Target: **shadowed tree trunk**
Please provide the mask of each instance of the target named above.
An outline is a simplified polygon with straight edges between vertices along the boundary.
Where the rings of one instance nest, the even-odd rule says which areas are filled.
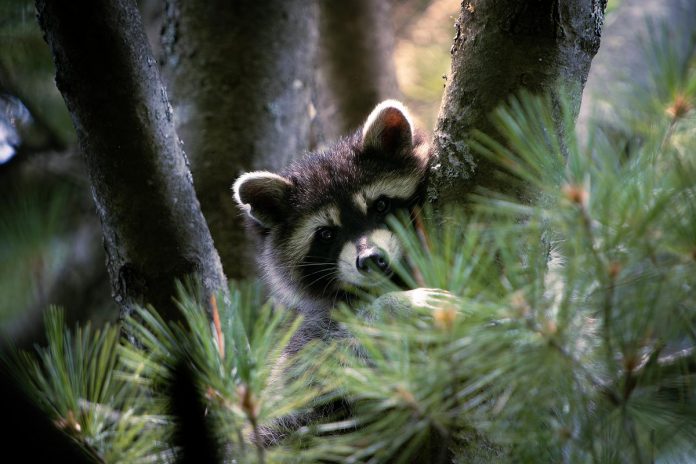
[[[687,64],[696,44],[696,0],[664,0],[657,2],[649,0],[624,0],[610,16],[605,27],[601,48],[594,60],[587,82],[577,125],[578,136],[581,143],[588,143],[588,125],[594,118],[596,127],[617,146],[622,143],[635,144],[635,129],[626,127],[626,116],[635,115],[635,93],[637,89],[654,94],[654,79],[661,77],[655,74],[665,67],[651,61],[645,49],[652,41],[664,34],[666,39],[677,44],[669,48],[682,55],[680,61]]]
[[[125,315],[137,304],[152,303],[165,318],[179,318],[172,299],[175,293],[174,280],[195,273],[199,275],[207,292],[224,289],[226,284],[221,265],[195,195],[191,175],[174,128],[171,110],[146,38],[135,2],[127,0],[92,1],[88,0],[37,0],[38,17],[56,64],[56,81],[70,111],[90,178],[94,200],[100,217],[107,256],[107,265],[115,298]]]
[[[233,279],[253,275],[253,262],[238,209],[232,199],[230,189],[234,180],[241,172],[258,169],[278,170],[308,148],[310,123],[313,115],[311,104],[316,44],[316,7],[313,0],[234,1],[173,1],[168,2],[162,40],[165,53],[164,68],[173,102],[177,129],[189,158],[199,200],[227,275]]]
[[[480,130],[495,137],[496,133],[489,119],[490,112],[512,95],[523,89],[536,93],[549,93],[557,105],[559,85],[563,85],[570,93],[573,110],[577,113],[592,59],[599,47],[606,0],[542,0],[531,2],[521,2],[517,0],[491,0],[475,2],[463,2],[451,51],[452,63],[434,137],[434,146],[439,159],[432,172],[428,193],[430,199],[442,202],[461,202],[466,194],[479,187],[524,196],[523,192],[512,190],[510,186],[500,184],[494,165],[478,156],[466,143],[473,130]]]
[[[347,1],[319,0],[319,18],[321,45],[319,52],[319,70],[317,77],[318,109],[321,136],[326,140],[332,140],[359,127],[376,104],[385,99],[399,97],[398,87],[393,59],[394,35],[390,1],[357,0]]]

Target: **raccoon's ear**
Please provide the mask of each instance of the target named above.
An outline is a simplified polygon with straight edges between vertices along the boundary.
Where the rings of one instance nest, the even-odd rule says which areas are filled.
[[[256,172],[245,173],[236,180],[233,186],[234,198],[242,210],[264,227],[270,227],[280,222],[286,214],[287,204],[287,195],[292,184],[289,180],[279,175],[265,171],[254,171]]]
[[[411,118],[409,113],[405,106],[400,102],[396,100],[386,100],[376,106],[367,119],[363,127],[363,146],[376,148],[388,154],[404,154],[412,150],[413,146],[413,132]]]

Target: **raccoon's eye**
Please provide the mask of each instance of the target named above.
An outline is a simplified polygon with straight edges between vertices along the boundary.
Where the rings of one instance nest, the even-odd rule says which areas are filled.
[[[374,208],[376,212],[382,215],[386,214],[389,210],[390,206],[390,200],[387,198],[382,197],[377,200],[374,204]]]
[[[332,228],[326,227],[322,227],[316,231],[316,236],[323,242],[328,243],[332,241],[335,237],[335,232]]]

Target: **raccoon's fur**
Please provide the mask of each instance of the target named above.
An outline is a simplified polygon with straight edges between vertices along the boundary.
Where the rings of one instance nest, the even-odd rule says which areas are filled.
[[[398,209],[408,209],[416,205],[423,196],[430,155],[429,147],[423,136],[415,131],[407,109],[399,101],[387,100],[378,105],[369,116],[362,128],[326,149],[306,155],[279,174],[263,171],[245,173],[233,184],[234,198],[247,216],[250,229],[257,240],[259,267],[274,299],[288,308],[298,311],[303,317],[303,323],[287,350],[288,355],[294,353],[311,339],[341,336],[340,330],[331,318],[331,312],[338,302],[352,303],[351,288],[369,287],[391,274],[390,264],[402,258],[401,244],[385,224],[386,216]]]

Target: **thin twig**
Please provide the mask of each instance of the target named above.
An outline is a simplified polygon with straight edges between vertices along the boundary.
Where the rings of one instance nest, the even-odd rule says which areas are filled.
[[[216,335],[217,339],[219,352],[221,359],[224,359],[225,353],[224,335],[222,331],[218,308],[215,295],[211,295],[210,300],[211,310],[212,308],[213,321],[216,331]]]

